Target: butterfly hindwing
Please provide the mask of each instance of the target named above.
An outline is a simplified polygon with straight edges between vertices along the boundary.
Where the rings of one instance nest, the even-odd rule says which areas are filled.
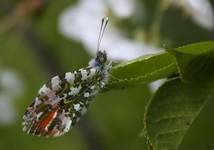
[[[23,130],[28,133],[33,135],[44,136],[48,137],[51,136],[59,136],[69,131],[70,127],[76,124],[84,113],[85,113],[92,97],[97,94],[100,87],[99,82],[101,75],[93,68],[87,68],[85,69],[81,69],[72,73],[68,72],[61,76],[56,76],[51,79],[48,83],[44,84],[40,90],[39,89],[38,95],[33,102],[28,108],[23,118],[24,119],[23,124]]]

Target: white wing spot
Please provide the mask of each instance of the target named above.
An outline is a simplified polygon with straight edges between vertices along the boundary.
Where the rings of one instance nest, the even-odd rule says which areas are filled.
[[[91,68],[90,71],[89,77],[90,76],[91,77],[95,75],[96,73],[96,69],[95,68]]]
[[[82,77],[81,80],[86,80],[88,78],[87,73],[87,71],[83,69],[80,70],[81,72]]]
[[[42,112],[41,112],[37,114],[36,116],[37,122],[39,118],[39,117],[44,113]]]
[[[66,118],[65,122],[64,123],[65,125],[64,132],[68,132],[70,128],[72,121],[70,118]]]
[[[38,93],[41,95],[43,94],[46,95],[47,94],[52,90],[46,86],[46,85],[45,83],[42,87],[42,89],[41,87]]]
[[[43,102],[37,97],[36,97],[34,105],[34,108]]]
[[[67,94],[72,95],[77,95],[81,89],[81,84],[79,87],[75,88],[76,87],[71,87],[70,90],[71,91]]]
[[[90,87],[93,91],[95,88],[94,84],[93,86]]]
[[[84,97],[89,97],[90,95],[90,93],[86,92],[85,94],[84,92]]]
[[[73,82],[75,79],[75,75],[73,73],[69,72],[65,73],[65,80],[66,78],[67,82],[72,83],[73,83]]]
[[[74,109],[77,111],[79,111],[81,107],[80,108],[80,104],[74,104]]]
[[[56,76],[52,78],[51,81],[52,89],[55,91],[59,89],[60,87],[60,81],[61,83],[59,76]]]

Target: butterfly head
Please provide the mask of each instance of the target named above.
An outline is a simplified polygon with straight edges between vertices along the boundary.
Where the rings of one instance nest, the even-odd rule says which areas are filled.
[[[103,36],[105,30],[108,23],[108,17],[103,17],[102,20],[99,34],[98,39],[97,47],[97,51],[95,61],[99,66],[99,64],[101,65],[106,63],[107,61],[107,55],[105,51],[104,50],[100,50],[100,46]]]
[[[106,63],[107,61],[107,55],[105,51],[97,51],[96,57],[95,60],[96,63],[102,65]]]

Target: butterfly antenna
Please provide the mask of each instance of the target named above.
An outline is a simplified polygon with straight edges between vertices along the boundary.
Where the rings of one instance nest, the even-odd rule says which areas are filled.
[[[99,51],[100,47],[100,44],[102,40],[104,32],[108,23],[108,19],[109,21],[108,17],[103,17],[102,20],[100,29],[98,39],[97,47],[97,51]]]

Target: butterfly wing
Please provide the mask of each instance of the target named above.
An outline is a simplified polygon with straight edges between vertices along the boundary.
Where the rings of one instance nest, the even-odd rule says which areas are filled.
[[[28,133],[34,135],[49,137],[59,136],[69,131],[70,127],[76,124],[84,113],[87,111],[87,108],[91,101],[91,98],[97,94],[99,90],[101,85],[97,86],[101,77],[99,74],[96,74],[96,69],[92,68],[88,68],[86,69],[81,69],[74,73],[68,72],[61,76],[62,77],[57,76],[53,77],[50,82],[44,85],[39,91],[38,95],[31,105],[28,107],[26,112],[23,117],[24,121],[23,122],[23,130]],[[100,84],[102,83],[100,80]]]
[[[50,90],[45,92],[47,93],[43,96],[39,95],[29,107],[28,107],[26,112],[23,117],[23,131],[33,135],[43,136],[50,137],[59,136],[69,131],[72,121],[71,116],[70,118],[71,111],[71,107],[67,104],[63,104],[63,99],[56,95],[54,91]]]

